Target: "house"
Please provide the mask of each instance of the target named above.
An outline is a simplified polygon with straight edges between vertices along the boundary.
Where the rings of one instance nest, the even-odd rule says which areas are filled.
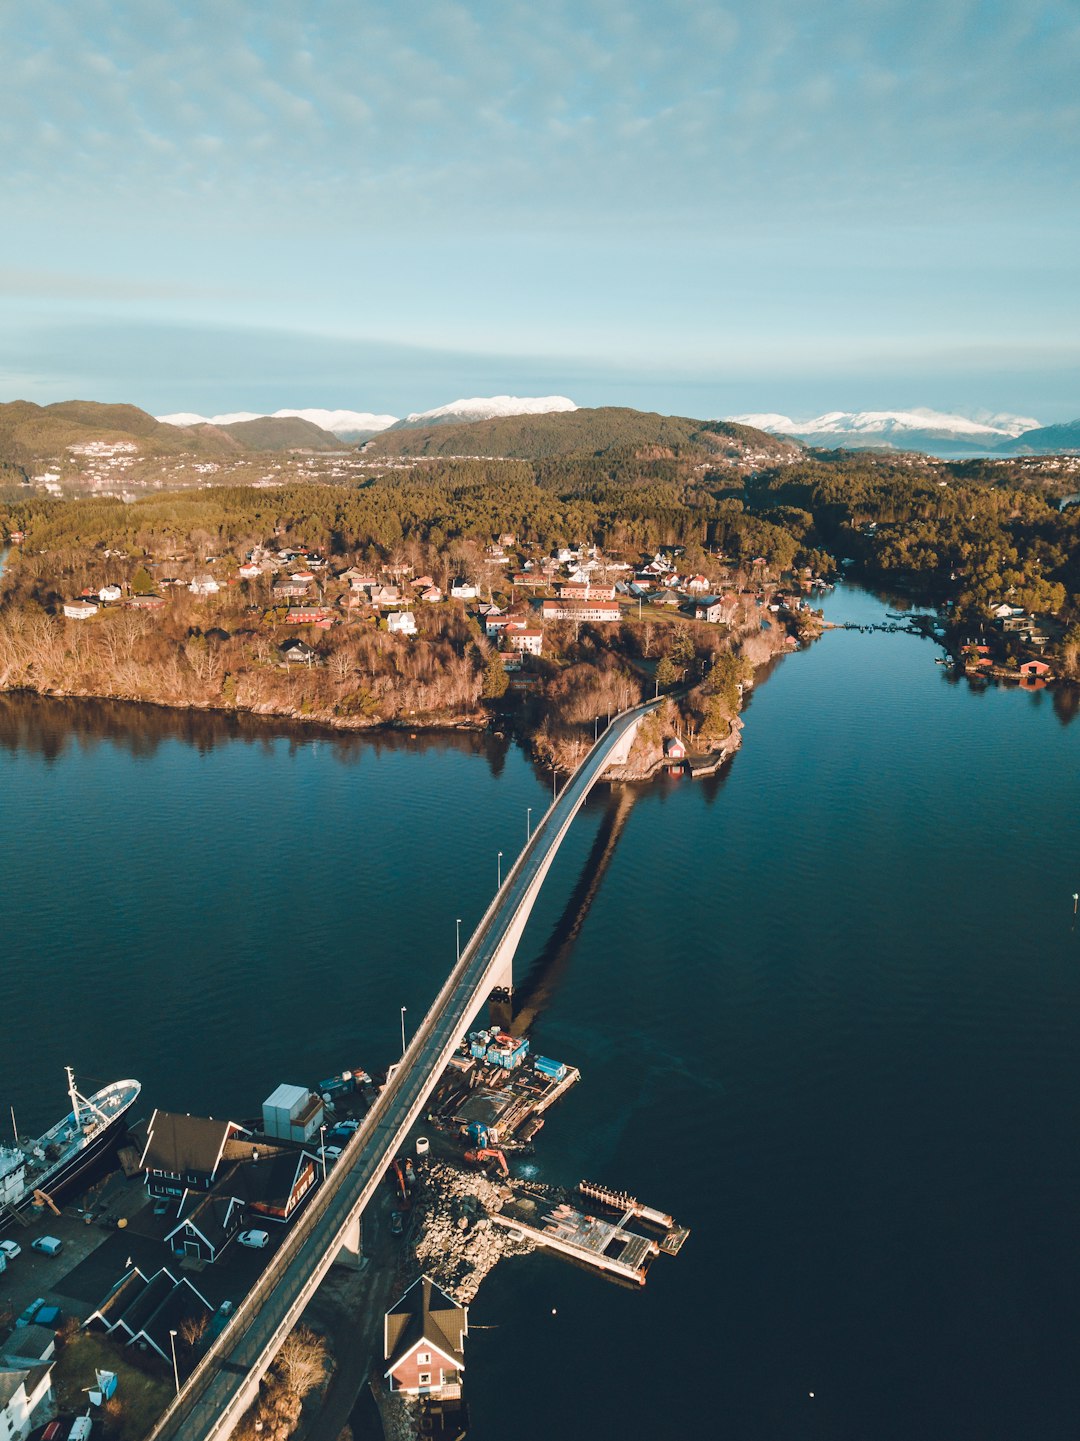
[[[543,629],[514,625],[507,627],[504,633],[505,641],[509,648],[520,653],[526,653],[536,656],[542,655],[543,639]]]
[[[478,586],[464,579],[459,579],[451,585],[450,594],[452,598],[465,600],[478,598],[479,593]]]
[[[145,1172],[148,1195],[159,1198],[179,1197],[181,1210],[189,1192],[209,1192],[216,1178],[228,1140],[252,1134],[237,1123],[166,1112],[156,1108],[148,1125],[147,1138],[139,1164]]]
[[[516,623],[512,616],[505,614],[489,614],[484,619],[484,627],[486,636],[490,639],[496,638],[508,627]]]
[[[429,575],[425,575],[414,579],[409,583],[416,591],[422,591],[432,587],[435,585],[433,577]]]
[[[242,1204],[246,1217],[283,1225],[289,1221],[315,1186],[321,1174],[321,1159],[315,1147],[307,1148],[294,1143],[256,1136],[247,1148],[249,1153],[219,1184],[219,1189]],[[248,1143],[232,1142],[228,1149],[239,1150]]]
[[[221,587],[216,579],[212,575],[204,574],[193,578],[188,587],[191,594],[199,596],[206,596],[218,593]]]
[[[285,619],[287,624],[314,624],[330,620],[333,615],[331,608],[327,606],[316,604],[289,606]]]
[[[52,1362],[30,1367],[0,1367],[0,1441],[15,1441],[27,1437],[53,1399],[51,1378]]]
[[[291,639],[283,644],[280,648],[280,652],[287,663],[302,663],[310,665],[317,659],[317,653],[315,649],[301,639]]]
[[[420,597],[423,602],[430,604],[436,604],[441,602],[443,598],[443,592],[436,586],[432,585],[423,590]]]
[[[410,611],[393,612],[387,616],[387,628],[391,633],[410,636],[417,634],[415,615]]]
[[[276,577],[272,586],[272,596],[276,599],[289,599],[302,598],[307,595],[311,582],[298,580],[295,576],[288,576]]]
[[[737,610],[738,600],[734,595],[706,596],[694,604],[694,619],[715,624],[731,624]]]
[[[686,583],[686,588],[688,592],[702,594],[709,591],[709,583],[706,577],[700,574],[698,574],[689,578]]]
[[[683,599],[679,592],[671,588],[664,587],[659,589],[653,594],[651,601],[652,605],[676,608],[681,605]]]
[[[113,584],[107,584],[99,590],[98,594],[99,598],[102,603],[115,603],[121,600],[122,596],[122,591],[120,586]]]
[[[388,1364],[384,1374],[392,1391],[448,1399],[460,1397],[461,1375],[464,1369],[463,1344],[468,1331],[467,1308],[458,1304],[427,1276],[421,1276],[386,1314],[384,1320],[384,1356]]]
[[[186,1278],[179,1280],[164,1266],[151,1277],[147,1277],[136,1267],[132,1267],[114,1285],[102,1303],[83,1323],[83,1329],[104,1332],[121,1344],[151,1347],[167,1364],[171,1364],[171,1332],[178,1332],[185,1320],[209,1319],[213,1309],[208,1301]]]
[[[686,746],[679,737],[667,737],[664,742],[664,757],[670,761],[683,761],[686,757]]]
[[[596,622],[618,622],[621,617],[621,611],[618,601],[579,601],[545,600],[541,604],[541,612],[544,620],[566,620]]]
[[[401,594],[399,588],[395,586],[386,586],[376,585],[371,588],[370,593],[371,604],[376,607],[386,607],[397,606],[401,600]]]
[[[242,1228],[244,1221],[243,1202],[228,1194],[228,1188],[220,1190],[216,1188],[200,1198],[194,1206],[164,1238],[177,1257],[191,1257],[212,1265]]]
[[[250,580],[258,577],[261,573],[261,567],[257,564],[253,562],[245,562],[238,567],[238,573],[241,578]]]
[[[88,599],[79,599],[63,603],[63,612],[65,617],[83,620],[96,616],[99,607],[96,603]]]
[[[28,1367],[40,1365],[53,1359],[56,1352],[56,1332],[50,1327],[41,1324],[32,1323],[16,1328],[0,1346],[0,1367]]]
[[[1021,676],[1028,679],[1048,679],[1050,675],[1050,667],[1045,661],[1031,660],[1022,663],[1018,669]]]

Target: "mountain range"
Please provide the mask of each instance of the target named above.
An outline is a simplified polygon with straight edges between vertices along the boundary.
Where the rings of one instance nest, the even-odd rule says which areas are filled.
[[[1040,453],[1080,444],[1080,424],[1043,427],[1034,419],[1008,414],[999,414],[976,420],[960,415],[921,408],[910,410],[844,412],[835,410],[802,422],[776,413],[741,415],[733,419],[774,434],[791,436],[821,448],[880,448],[917,450],[944,456],[996,453],[1007,454]]]
[[[208,417],[197,413],[181,412],[155,417],[161,422],[187,429],[208,424],[235,434],[232,428],[258,420],[299,419],[341,440],[360,442],[389,429],[425,428],[436,425],[469,423],[492,418],[573,411],[578,408],[572,400],[562,396],[532,397],[495,396],[460,399],[428,411],[413,413],[403,417],[342,409],[280,409],[268,415],[251,412],[233,412]]]

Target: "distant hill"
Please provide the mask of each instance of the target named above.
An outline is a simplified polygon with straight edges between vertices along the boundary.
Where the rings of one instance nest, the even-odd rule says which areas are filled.
[[[107,404],[85,401],[65,401],[42,407],[27,401],[0,403],[0,465],[21,468],[59,459],[70,446],[95,442],[135,442],[143,454],[178,454],[188,451],[214,458],[233,450],[232,442],[191,435],[160,422],[144,411],[127,404]]]
[[[344,444],[339,437],[308,420],[297,417],[261,417],[213,427],[231,437],[248,450],[273,452],[300,449],[323,450],[341,450]]]
[[[998,448],[1002,454],[1026,454],[1053,453],[1080,450],[1080,419],[1072,421],[1028,430]]]
[[[309,421],[341,439],[357,441],[367,439],[397,423],[397,416],[340,409],[309,408],[305,409],[279,409],[267,417],[255,412],[236,412],[207,416],[192,412],[181,412],[156,416],[158,420],[178,427],[213,426],[219,429],[241,422],[269,418],[274,419],[295,417]]]
[[[668,453],[690,449],[738,462],[751,454],[766,457],[791,457],[803,451],[799,444],[744,425],[661,415],[617,406],[539,414],[506,416],[475,422],[387,430],[363,447],[366,456],[474,456],[534,459],[597,454],[626,449]]]

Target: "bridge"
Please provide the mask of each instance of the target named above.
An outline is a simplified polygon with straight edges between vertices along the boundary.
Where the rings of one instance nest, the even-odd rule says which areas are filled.
[[[625,763],[641,722],[659,703],[654,701],[634,707],[613,719],[536,826],[374,1104],[256,1284],[208,1350],[150,1434],[147,1441],[217,1441],[228,1436],[257,1395],[260,1380],[335,1260],[360,1262],[360,1218],[470,1025],[494,988],[512,989],[512,959],[535,901],[564,836],[595,783],[611,767]]]

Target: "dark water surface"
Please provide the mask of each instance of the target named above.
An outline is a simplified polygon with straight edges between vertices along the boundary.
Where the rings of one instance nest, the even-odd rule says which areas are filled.
[[[535,1163],[549,1179],[597,1178],[631,1189],[694,1228],[681,1257],[657,1260],[640,1295],[539,1256],[506,1264],[484,1285],[474,1308],[467,1374],[476,1441],[606,1437],[853,1438],[1073,1438],[1078,1431],[1080,942],[1070,897],[1080,886],[1080,727],[1061,723],[1050,695],[950,684],[931,644],[908,636],[841,632],[782,662],[748,706],[743,750],[722,778],[593,797],[562,848],[524,941],[521,972],[539,956],[537,1045],[581,1067],[584,1080],[548,1121]],[[249,1114],[279,1081],[310,1082],[342,1065],[384,1065],[399,1045],[399,1005],[417,1018],[454,956],[454,917],[475,923],[494,886],[497,850],[512,855],[549,792],[519,751],[473,738],[341,741],[211,719],[0,697],[0,800],[4,829],[0,1101],[15,1103],[21,1130],[41,1128],[62,1111],[65,1060],[87,1078],[139,1077],[148,1106]],[[883,619],[880,602],[851,590],[829,600],[834,618]]]

